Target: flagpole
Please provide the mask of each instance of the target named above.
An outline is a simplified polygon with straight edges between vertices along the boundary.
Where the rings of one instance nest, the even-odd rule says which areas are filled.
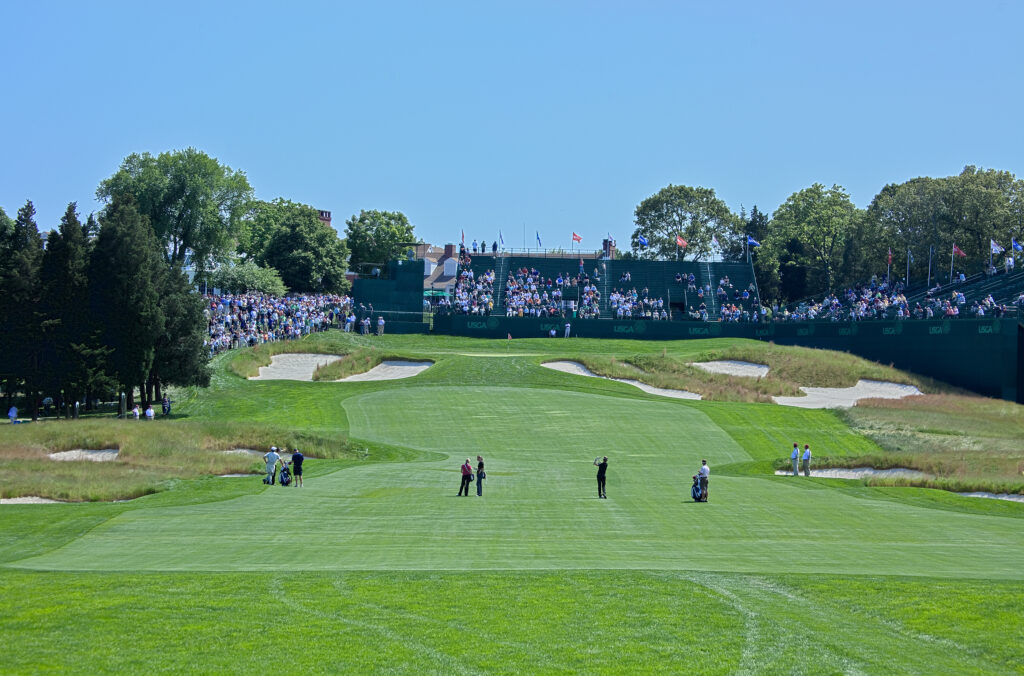
[[[932,267],[932,258],[934,247],[930,244],[929,251],[928,279],[927,286],[930,290],[931,286],[930,281],[931,277]]]
[[[955,251],[956,247],[954,243],[953,248],[951,252],[951,263],[950,276],[949,281],[950,279],[950,284],[952,284],[953,276],[953,269],[954,265],[953,264],[955,253]]]
[[[907,288],[911,287],[910,286],[909,274],[910,262],[910,249],[908,246],[907,253],[907,270],[905,283]]]

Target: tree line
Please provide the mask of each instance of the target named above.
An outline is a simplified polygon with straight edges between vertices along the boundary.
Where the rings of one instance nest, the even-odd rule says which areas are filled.
[[[705,260],[717,253],[725,260],[742,261],[750,252],[762,299],[795,300],[838,290],[887,272],[891,251],[893,279],[903,279],[909,270],[911,284],[925,283],[931,263],[931,280],[948,279],[951,256],[956,269],[972,273],[988,267],[993,242],[1005,250],[992,260],[1013,254],[1011,240],[1024,241],[1024,182],[1009,172],[968,166],[958,175],[938,178],[922,177],[884,187],[865,210],[855,206],[842,186],[815,184],[793,194],[769,216],[756,207],[736,215],[710,188],[670,185],[637,205],[630,256],[642,259],[670,259]]]
[[[310,206],[279,198],[272,201],[256,200],[244,172],[230,169],[197,149],[129,155],[113,175],[101,182],[96,193],[104,208],[82,222],[75,203],[70,203],[57,229],[41,235],[30,200],[11,219],[0,207],[0,313],[5,329],[0,335],[0,377],[7,409],[16,393],[24,394],[36,419],[40,400],[52,398],[60,414],[70,415],[74,403],[123,391],[133,406],[137,390],[143,405],[159,399],[167,386],[208,385],[210,376],[202,289],[214,287],[235,293],[256,292],[281,296],[290,293],[344,293],[349,287],[347,268],[400,257],[415,238],[412,225],[400,212],[364,211],[348,220],[345,240]]]

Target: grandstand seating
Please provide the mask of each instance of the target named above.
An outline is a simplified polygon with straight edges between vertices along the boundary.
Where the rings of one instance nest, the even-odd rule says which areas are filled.
[[[675,283],[675,275],[680,272],[684,277],[694,273],[696,285],[711,289],[704,297],[710,319],[718,317],[720,304],[715,294],[721,278],[728,276],[732,287],[741,291],[748,288],[754,281],[752,266],[747,263],[725,262],[603,260],[591,257],[583,259],[583,271],[587,278],[598,286],[601,296],[601,317],[611,317],[609,298],[615,290],[647,289],[651,298],[664,300],[674,319],[688,319],[686,308],[699,306],[700,302],[693,292],[687,292],[687,285]],[[472,259],[470,268],[478,275],[490,270],[495,270],[495,314],[505,314],[505,283],[509,274],[523,268],[536,270],[545,278],[555,279],[560,275],[574,277],[580,274],[580,257],[549,257],[510,255],[501,256],[479,255]],[[563,289],[563,300],[579,300],[578,286]],[[737,303],[748,310],[754,306],[755,292],[747,303]],[[620,281],[624,272],[630,272],[630,282]],[[733,302],[732,290],[728,288],[729,302]]]

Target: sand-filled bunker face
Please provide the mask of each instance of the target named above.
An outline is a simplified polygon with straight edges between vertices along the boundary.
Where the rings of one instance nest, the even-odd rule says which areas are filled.
[[[338,380],[337,382],[382,381],[409,378],[415,376],[429,368],[435,363],[431,361],[406,361],[391,360],[383,362],[367,372],[346,377]]]
[[[800,387],[807,396],[799,397],[774,397],[776,404],[806,408],[848,408],[854,406],[859,400],[876,398],[889,399],[899,399],[904,397],[921,395],[923,394],[916,386],[869,380],[859,380],[854,387],[844,388]]]
[[[250,378],[250,380],[279,380],[312,381],[313,375],[317,368],[332,363],[341,359],[340,355],[320,354],[310,354],[290,353],[271,356],[271,365],[260,367],[258,376]]]
[[[633,379],[610,378],[594,373],[581,363],[572,361],[555,361],[541,364],[546,368],[570,374],[616,381],[632,385],[648,393],[671,398],[694,400],[701,400],[701,395],[683,390],[675,390],[655,387]]]

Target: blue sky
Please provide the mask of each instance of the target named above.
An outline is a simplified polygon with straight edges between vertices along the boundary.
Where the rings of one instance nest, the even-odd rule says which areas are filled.
[[[922,175],[945,176],[971,164],[1023,173],[1022,88],[1024,2],[688,3],[679,2],[267,3],[260,2],[72,3],[7,0],[1,6],[0,204],[12,217],[27,198],[35,201],[41,230],[55,227],[68,201],[78,201],[83,214],[96,209],[94,189],[130,153],[196,147],[247,174],[258,198],[284,197],[333,211],[335,227],[361,209],[401,210],[424,240],[439,244],[465,236],[492,240],[501,228],[508,246],[532,245],[538,229],[546,246],[568,246],[572,230],[582,234],[585,248],[597,248],[607,232],[626,242],[637,203],[671,183],[712,187],[735,211],[755,205],[769,213],[793,193],[815,182],[843,185],[863,208],[883,185]]]

